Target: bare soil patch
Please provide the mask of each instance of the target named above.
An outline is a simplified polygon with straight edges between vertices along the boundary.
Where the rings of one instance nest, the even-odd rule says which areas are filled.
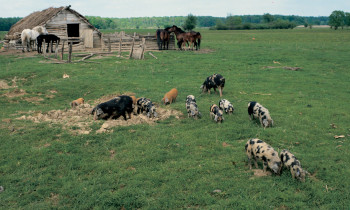
[[[193,51],[197,54],[207,54],[215,52],[215,50],[211,49],[201,49],[196,51],[196,50]]]
[[[25,90],[21,89],[15,89],[7,93],[3,94],[5,96],[10,98],[22,96],[26,94],[27,94]]]
[[[254,176],[250,178],[253,179],[257,177],[270,176],[273,174],[269,171],[264,172],[262,169],[252,169],[253,173],[254,171]]]

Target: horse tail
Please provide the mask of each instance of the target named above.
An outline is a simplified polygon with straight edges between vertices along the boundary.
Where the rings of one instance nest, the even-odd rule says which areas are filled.
[[[201,34],[198,32],[197,31],[198,41],[198,49],[200,49],[201,38]]]
[[[161,49],[161,44],[160,35],[161,31],[159,28],[156,32],[157,42],[159,50]]]

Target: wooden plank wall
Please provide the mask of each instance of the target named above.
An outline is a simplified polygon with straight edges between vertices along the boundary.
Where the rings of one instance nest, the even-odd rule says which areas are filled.
[[[108,42],[110,42],[112,52],[113,51],[118,51],[119,49],[120,42],[120,38],[122,38],[122,42],[121,49],[123,51],[130,51],[132,43],[133,38],[134,36],[135,40],[134,46],[140,46],[143,37],[144,38],[146,39],[146,44],[145,42],[146,47],[145,51],[154,50],[158,50],[157,40],[155,36],[151,35],[141,35],[135,34],[135,36],[126,35],[123,32],[119,33],[115,32],[117,33],[109,34],[104,34],[103,37],[103,41],[105,50],[108,49]],[[175,48],[175,39],[173,35],[172,34],[170,39],[169,46],[169,50],[174,50]]]

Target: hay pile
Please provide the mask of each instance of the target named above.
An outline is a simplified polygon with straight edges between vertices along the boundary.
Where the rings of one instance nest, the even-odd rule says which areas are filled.
[[[158,116],[157,118],[149,118],[144,114],[136,115],[132,115],[132,118],[125,121],[122,116],[115,120],[103,120],[93,121],[93,115],[91,115],[91,111],[93,107],[86,103],[71,109],[61,110],[52,110],[46,113],[38,112],[28,116],[24,115],[15,119],[22,120],[28,120],[32,121],[36,123],[46,122],[50,124],[58,124],[62,125],[63,129],[66,129],[75,134],[88,134],[92,131],[91,126],[95,123],[99,124],[103,122],[100,129],[95,133],[113,132],[113,128],[119,126],[127,126],[145,123],[148,124],[153,124],[157,121],[166,119],[172,116],[178,117],[183,114],[178,111],[169,109],[157,108]]]

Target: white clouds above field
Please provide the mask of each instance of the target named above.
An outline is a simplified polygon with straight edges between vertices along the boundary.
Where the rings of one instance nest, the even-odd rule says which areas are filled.
[[[55,7],[72,5],[72,8],[84,15],[107,17],[134,17],[185,16],[191,14],[198,16],[208,16],[225,17],[229,14],[236,15],[240,15],[255,14],[260,15],[265,13],[287,15],[316,16],[329,16],[333,10],[341,10],[346,12],[350,12],[350,1],[346,0],[170,0],[93,0],[37,0],[33,1],[23,0],[10,1],[0,0],[0,4],[2,8],[0,13],[0,17],[24,17],[35,11],[39,11],[51,7]]]

